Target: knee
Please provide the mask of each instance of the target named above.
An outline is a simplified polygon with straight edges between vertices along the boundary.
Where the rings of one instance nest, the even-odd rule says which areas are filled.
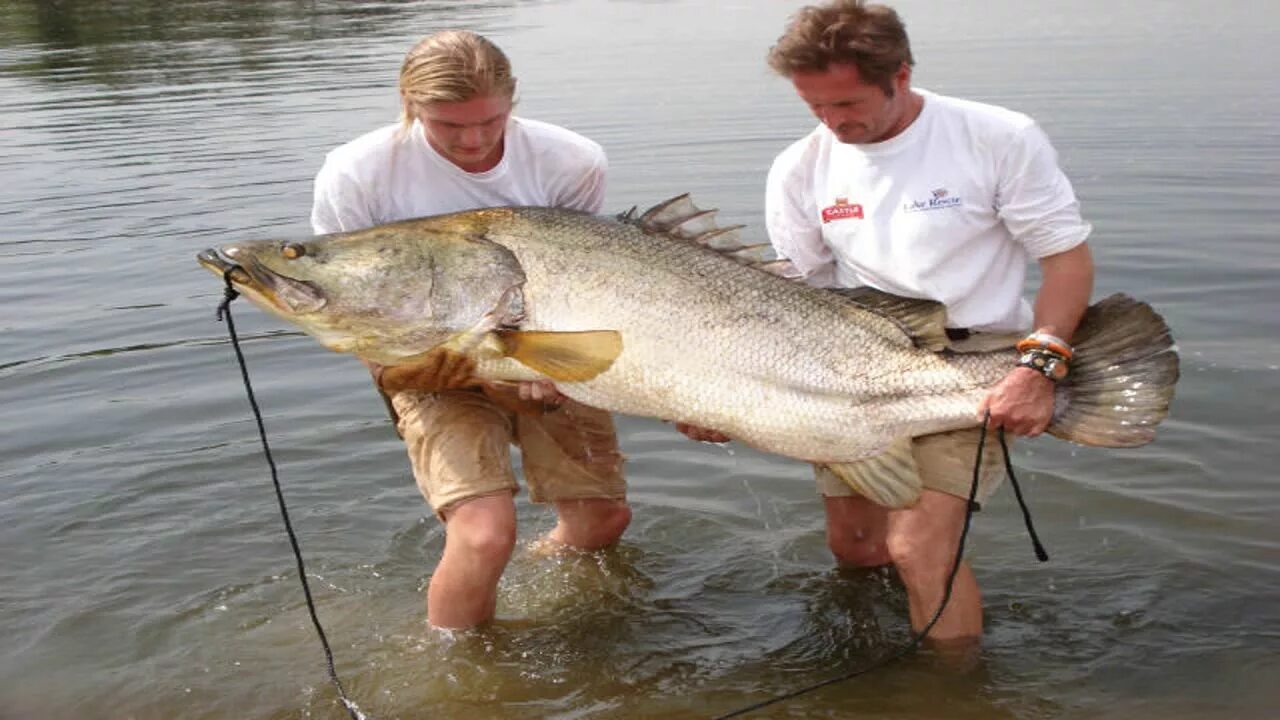
[[[858,567],[874,567],[889,564],[891,560],[882,537],[878,537],[861,527],[844,524],[829,524],[827,528],[827,544],[839,565]]]
[[[501,514],[472,513],[454,518],[446,525],[446,546],[448,550],[464,555],[468,561],[478,567],[504,567],[512,553],[516,538],[515,518]]]
[[[632,519],[632,511],[624,500],[580,500],[558,502],[557,507],[560,521],[551,536],[555,540],[582,550],[595,550],[617,543]]]
[[[945,580],[954,559],[955,549],[955,538],[948,539],[936,534],[921,532],[902,532],[889,532],[886,543],[887,553],[904,582],[931,582]]]
[[[628,526],[632,518],[632,512],[629,506],[624,502],[618,501],[602,508],[599,512],[599,516],[595,525],[597,529],[598,546],[612,545],[618,541]]]

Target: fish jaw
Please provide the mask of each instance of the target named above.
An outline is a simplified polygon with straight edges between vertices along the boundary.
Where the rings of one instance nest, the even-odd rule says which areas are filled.
[[[251,256],[244,256],[232,245],[224,250],[209,248],[197,254],[197,262],[207,270],[220,277],[234,290],[250,300],[254,305],[298,326],[314,337],[325,347],[336,352],[355,352],[369,341],[341,328],[333,327],[322,311],[328,303],[322,291],[312,283],[287,277],[265,267]],[[240,261],[235,260],[241,254]]]
[[[262,308],[291,319],[297,316],[317,313],[328,304],[325,295],[314,283],[289,277],[266,267],[251,255],[243,253],[237,246],[229,246],[223,250],[207,249],[197,255],[197,262],[203,267],[228,281],[232,288],[243,293]]]

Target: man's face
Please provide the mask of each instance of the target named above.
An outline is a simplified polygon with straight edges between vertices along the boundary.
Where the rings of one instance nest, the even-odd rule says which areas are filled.
[[[502,157],[505,128],[512,110],[512,98],[500,95],[487,95],[456,102],[435,102],[420,107],[417,117],[424,129],[428,141],[435,150],[462,169],[471,172],[482,172],[496,166]]]
[[[818,119],[833,132],[841,143],[860,144],[881,142],[901,132],[910,122],[910,68],[904,64],[893,79],[894,94],[891,98],[879,86],[863,82],[855,65],[833,64],[823,71],[793,73],[791,80],[798,94]]]

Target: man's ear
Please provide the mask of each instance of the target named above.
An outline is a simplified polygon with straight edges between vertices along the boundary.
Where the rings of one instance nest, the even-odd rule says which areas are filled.
[[[894,78],[895,89],[899,91],[905,92],[909,91],[912,72],[911,66],[904,61],[895,73]]]

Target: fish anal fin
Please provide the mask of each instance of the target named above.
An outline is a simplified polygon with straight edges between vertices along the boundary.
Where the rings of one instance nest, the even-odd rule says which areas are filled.
[[[609,368],[622,350],[621,333],[610,330],[570,332],[526,331],[499,330],[495,333],[503,347],[503,354],[555,381],[566,382],[580,382],[590,380]]]
[[[909,507],[919,500],[923,487],[912,450],[912,438],[905,436],[896,439],[879,454],[854,462],[825,464],[827,469],[857,493],[882,506],[894,509]]]

